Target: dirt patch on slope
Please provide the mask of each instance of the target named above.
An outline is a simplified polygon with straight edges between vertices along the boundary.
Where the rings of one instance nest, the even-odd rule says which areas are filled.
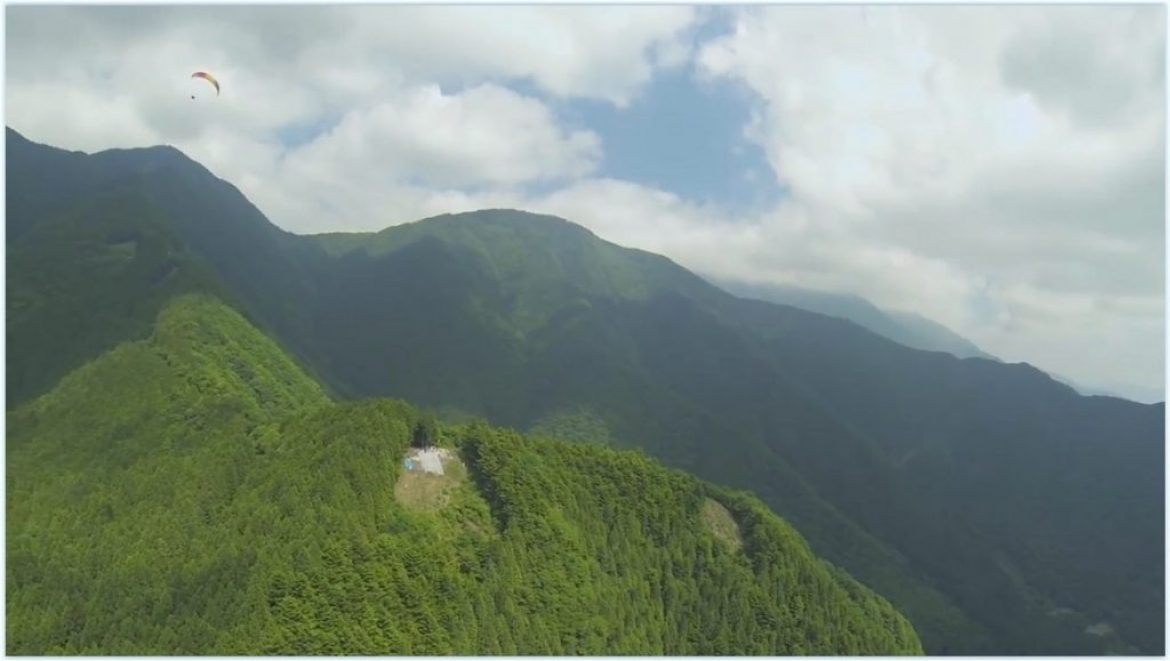
[[[740,550],[743,546],[743,540],[740,528],[727,508],[710,498],[705,498],[701,511],[701,517],[704,524],[717,538],[729,546],[733,551]]]
[[[453,453],[446,453],[441,459],[441,473],[425,470],[417,459],[405,458],[403,470],[394,488],[395,498],[404,506],[410,509],[426,511],[433,511],[441,508],[450,502],[453,492],[468,480],[468,471],[463,462]]]

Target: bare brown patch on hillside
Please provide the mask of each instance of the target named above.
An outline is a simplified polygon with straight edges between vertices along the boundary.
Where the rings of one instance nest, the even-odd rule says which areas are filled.
[[[727,508],[710,498],[705,498],[702,506],[701,517],[707,528],[720,540],[727,544],[733,551],[740,550],[743,546],[743,540],[740,528]]]
[[[396,484],[394,491],[396,499],[406,508],[424,511],[436,511],[450,502],[453,492],[461,485],[467,482],[468,472],[466,467],[456,454],[450,453],[441,458],[442,473],[429,472],[415,459],[408,457],[404,460],[403,471]]]

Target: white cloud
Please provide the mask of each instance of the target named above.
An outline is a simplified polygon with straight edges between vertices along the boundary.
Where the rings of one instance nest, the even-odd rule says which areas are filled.
[[[27,83],[17,91],[9,89],[6,101],[8,111],[7,124],[22,132],[31,139],[43,141],[64,148],[88,151],[98,151],[109,148],[145,146],[158,143],[161,137],[145,122],[134,99],[125,95],[115,94],[99,95],[68,82],[57,80]]]
[[[1043,16],[1031,15],[1025,30],[1017,31],[1003,48],[999,62],[1004,82],[1033,96],[1041,106],[1065,115],[1087,128],[1101,128],[1142,117],[1153,105],[1162,103],[1164,95],[1159,93],[1165,74],[1163,23],[1155,10],[1138,12],[1121,11],[1101,12],[1092,7],[1077,7]]]
[[[433,206],[430,199],[457,199],[473,189],[468,199],[504,194],[523,184],[584,176],[595,170],[602,153],[596,134],[562,128],[547,105],[504,86],[521,80],[549,94],[626,103],[663,63],[676,64],[686,54],[686,32],[695,12],[685,7],[614,7],[600,12],[584,6],[452,7],[399,5],[316,7],[15,7],[8,13],[7,123],[33,139],[64,147],[91,150],[172,143],[241,188],[279,223],[298,232],[375,226],[384,219],[409,220],[404,214]],[[224,82],[220,98],[192,100],[189,71],[209,69]],[[324,130],[305,144],[288,145],[286,135]]]
[[[739,12],[734,33],[705,45],[698,58],[706,75],[742,81],[758,95],[760,106],[751,133],[767,153],[775,174],[792,194],[768,222],[777,223],[798,208],[812,221],[801,241],[818,258],[775,278],[857,292],[887,307],[909,309],[946,323],[1003,357],[1034,362],[1088,382],[1111,375],[1152,386],[1163,381],[1165,70],[1164,8],[1157,7],[792,7],[750,8]],[[1108,346],[1112,364],[1086,358]],[[1108,303],[1128,294],[1138,298],[1130,308]],[[1057,311],[1044,307],[1061,300]]]
[[[390,181],[415,180],[438,186],[465,187],[486,184],[513,185],[526,182],[582,176],[594,168],[600,156],[600,144],[596,135],[582,131],[567,132],[558,127],[552,113],[541,102],[493,85],[481,85],[456,94],[444,94],[434,85],[404,90],[402,94],[374,106],[349,113],[340,124],[310,144],[292,153],[287,167],[324,167],[348,173],[373,170],[376,176]]]
[[[484,77],[528,78],[545,91],[563,97],[587,96],[624,104],[650,79],[655,56],[676,51],[679,34],[692,22],[695,10],[685,7],[653,6],[631,7],[613,6],[599,12],[596,7],[559,5],[510,6],[506,11],[490,6],[443,7],[433,6],[403,6],[387,12],[370,13],[370,20],[358,21],[356,39],[381,43],[386,56],[407,64],[403,68],[420,79],[462,83]]]
[[[379,229],[391,223],[415,219],[408,214],[433,208],[430,198],[459,198],[464,191],[473,193],[467,199],[490,199],[527,184],[580,177],[594,170],[601,155],[598,137],[590,132],[563,130],[543,103],[494,85],[482,85],[454,94],[444,94],[435,86],[409,88],[372,106],[351,111],[334,127],[303,146],[287,151],[279,161],[269,163],[271,182],[252,189],[258,203],[288,228],[297,231],[319,231],[331,228]],[[518,203],[523,199],[510,193],[506,198]],[[305,205],[305,197],[318,204]]]
[[[415,5],[220,7],[14,7],[8,15],[10,78],[17,79],[95,69],[110,63],[125,65],[126,55],[139,45],[146,51],[138,65],[156,69],[156,75],[172,76],[175,53],[190,54],[177,69],[205,66],[284,81],[291,85],[336,93],[341,106],[377,90],[380,82],[455,85],[473,84],[486,78],[529,80],[544,91],[564,97],[590,97],[624,104],[650,79],[655,63],[678,60],[684,33],[696,16],[693,8],[662,6],[612,6],[601,11],[589,6],[545,5],[503,7]],[[250,95],[253,81],[232,77],[234,87]]]

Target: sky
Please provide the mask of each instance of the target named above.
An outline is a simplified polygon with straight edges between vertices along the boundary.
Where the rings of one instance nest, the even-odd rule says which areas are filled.
[[[695,272],[723,280],[783,284],[859,295],[884,308],[917,313],[949,327],[994,355],[1144,401],[1163,399],[1165,368],[1166,8],[1162,5],[642,6],[490,5],[414,5],[6,6],[5,123],[35,141],[86,152],[170,143],[241,189],[275,224],[296,233],[378,229],[443,213],[504,206],[560,215],[615,243],[661,253]],[[220,97],[189,73],[210,70],[223,83]]]

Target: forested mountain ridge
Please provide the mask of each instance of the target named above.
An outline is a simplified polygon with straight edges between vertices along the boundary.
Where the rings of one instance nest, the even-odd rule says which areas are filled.
[[[271,224],[240,192],[170,146],[131,150],[110,150],[91,155],[34,144],[10,128],[6,130],[7,159],[6,252],[8,263],[6,334],[10,345],[19,349],[8,354],[7,402],[10,407],[48,389],[61,376],[124,340],[144,338],[162,303],[173,295],[190,291],[212,291],[231,302],[247,301],[247,314],[260,315],[281,334],[282,342],[296,354],[299,349],[287,326],[300,320],[300,307],[294,303],[311,282],[304,271],[312,266],[312,246]]]
[[[218,287],[337,392],[347,397],[389,396],[522,429],[643,448],[666,463],[720,484],[751,490],[800,530],[815,550],[891,600],[915,625],[929,653],[1009,653],[1161,652],[1163,648],[1163,407],[1079,395],[1031,367],[915,351],[844,321],[790,307],[732,297],[662,257],[617,247],[564,220],[503,210],[444,216],[368,234],[297,237],[272,226],[238,191],[172,150],[119,151],[120,179],[104,164],[106,194],[142,196],[202,278],[191,287]],[[9,356],[65,356],[43,320],[68,317],[52,295],[43,295],[37,318],[9,326]],[[66,184],[47,201],[36,194],[54,188],[30,184],[25,200],[9,217],[33,208],[40,216],[18,220],[21,227],[37,226],[67,207],[90,210],[95,197]],[[21,158],[9,157],[9,182],[38,180],[25,162],[53,158],[109,163],[109,156],[72,154],[28,143]],[[127,270],[137,259],[103,270],[80,264],[92,287],[120,276],[149,293],[155,285]],[[95,316],[92,347],[110,348],[123,330]],[[10,239],[9,265],[41,243]],[[29,286],[27,271],[9,268],[8,291]],[[52,291],[56,256],[38,262]],[[1100,636],[1100,626],[1107,622],[1120,637]]]
[[[187,295],[165,305],[150,337],[121,345],[68,375],[52,390],[8,413],[7,636],[9,654],[770,654],[914,654],[923,651],[912,628],[887,602],[814,555],[798,534],[750,495],[729,491],[662,467],[642,454],[595,445],[531,439],[481,423],[432,429],[433,439],[463,459],[448,465],[449,476],[405,474],[402,459],[423,419],[409,404],[386,400],[338,405],[273,342],[250,326],[240,315],[211,297]],[[441,484],[442,492],[407,491],[412,487]]]

